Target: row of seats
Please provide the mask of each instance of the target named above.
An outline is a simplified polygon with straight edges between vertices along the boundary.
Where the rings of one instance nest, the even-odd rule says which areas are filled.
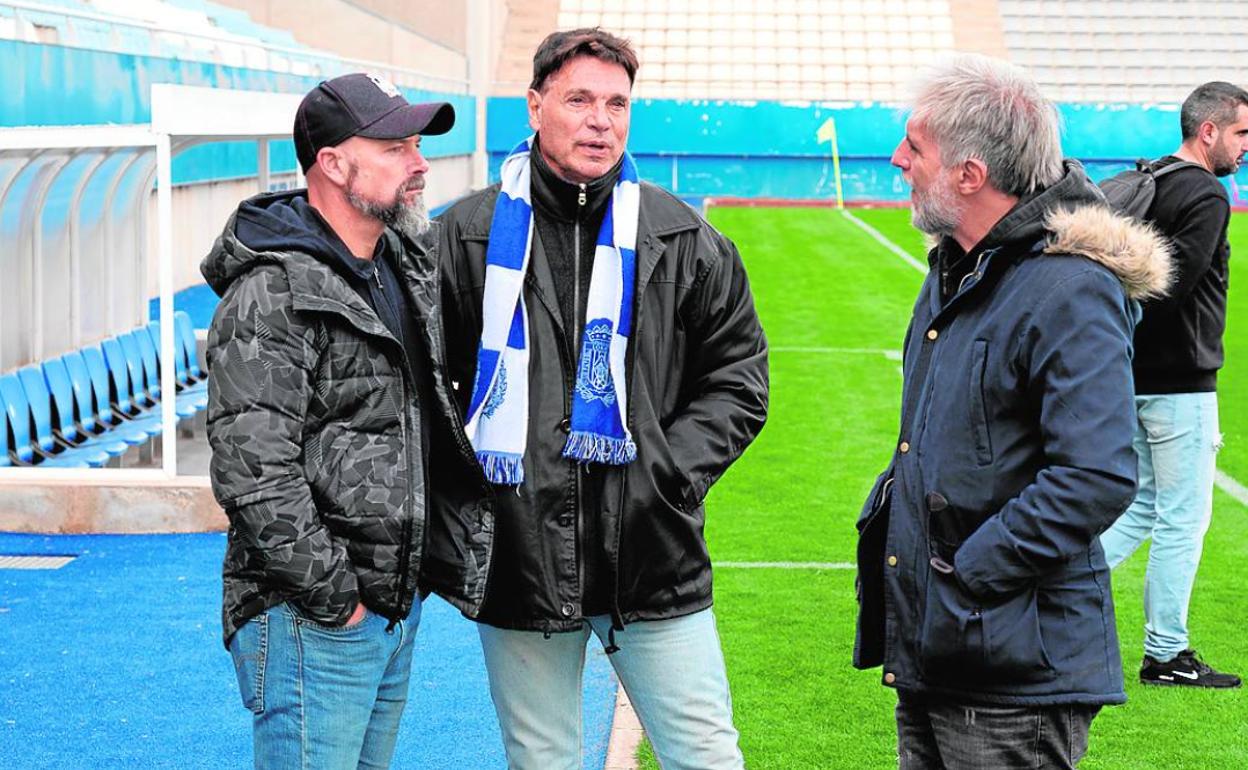
[[[138,447],[141,461],[152,461],[152,441],[162,434],[160,406],[161,386],[160,322],[154,323],[36,365],[30,365],[0,377],[0,460],[0,466],[80,468],[119,466],[123,455]],[[175,410],[180,421],[194,417],[207,406],[207,379],[198,364],[197,343],[189,316],[179,311],[174,316],[175,334],[174,374],[177,387]],[[183,422],[183,431],[192,429]]]

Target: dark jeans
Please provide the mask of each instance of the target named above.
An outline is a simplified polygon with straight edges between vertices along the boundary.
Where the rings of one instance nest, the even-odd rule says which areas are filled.
[[[1086,752],[1090,725],[1099,710],[1099,706],[1073,705],[1034,707],[967,704],[900,693],[896,713],[900,770],[1073,770]]]

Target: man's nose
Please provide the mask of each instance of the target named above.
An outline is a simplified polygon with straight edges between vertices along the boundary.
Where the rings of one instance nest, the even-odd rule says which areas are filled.
[[[909,160],[908,156],[904,151],[903,143],[899,143],[892,154],[890,160],[890,164],[903,170],[908,170],[909,164]]]
[[[587,122],[590,127],[598,129],[605,129],[610,127],[610,117],[605,104],[600,102],[595,102],[588,113]]]
[[[430,166],[428,161],[419,149],[414,149],[409,164],[409,173],[418,174],[424,174],[429,170]]]

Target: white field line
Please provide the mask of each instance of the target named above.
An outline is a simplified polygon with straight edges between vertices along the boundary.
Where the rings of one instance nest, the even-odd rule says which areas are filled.
[[[783,561],[760,562],[720,561],[713,561],[713,567],[720,568],[759,569],[810,570],[851,570],[856,569],[856,565],[843,562],[805,562]]]
[[[857,217],[848,209],[843,209],[842,214],[853,223],[863,230],[875,240],[897,256],[920,272],[926,274],[928,270],[928,266],[911,255],[886,237],[873,227]]]
[[[874,239],[890,251],[921,272],[928,273],[928,268],[875,229],[852,214],[849,209],[843,209],[843,215],[865,231]],[[1221,470],[1216,470],[1215,482],[1218,487],[1242,504],[1248,507],[1248,487],[1238,481]]]
[[[1245,506],[1248,506],[1248,488],[1244,485],[1221,470],[1215,470],[1215,482],[1216,486]]]

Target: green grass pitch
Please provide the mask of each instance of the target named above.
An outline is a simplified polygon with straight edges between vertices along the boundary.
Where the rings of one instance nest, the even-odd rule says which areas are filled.
[[[887,461],[896,435],[901,381],[898,354],[921,274],[833,209],[712,208],[709,218],[740,247],[771,348],[771,413],[765,430],[739,463],[713,489],[708,500],[707,535],[715,562],[854,562],[855,522],[863,496]],[[855,617],[852,570],[715,568],[715,607],[731,680],[736,720],[748,766],[755,770],[867,770],[896,768],[893,691],[879,684],[880,670],[856,671],[850,665]],[[1094,724],[1084,770],[1235,770],[1248,767],[1248,690],[1213,692],[1141,687],[1137,679],[1142,640],[1142,584],[1147,545],[1113,575],[1129,703],[1104,710]],[[1248,674],[1248,508],[1219,490],[1190,615],[1193,643],[1217,668]],[[1220,382],[1221,419],[1225,440],[1218,467],[1248,485],[1248,268],[1233,270],[1226,363]],[[922,259],[926,248],[902,208],[853,212],[911,255]],[[1236,255],[1248,255],[1248,215],[1235,215],[1230,232]],[[647,745],[642,747],[642,768],[658,768]]]

